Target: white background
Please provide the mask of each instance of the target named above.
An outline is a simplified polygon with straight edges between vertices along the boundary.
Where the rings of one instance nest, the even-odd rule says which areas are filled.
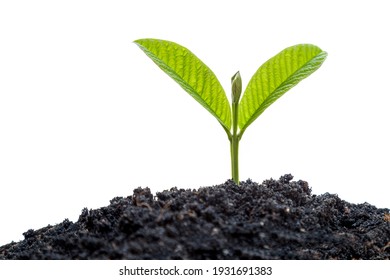
[[[59,280],[80,279],[109,280],[124,279],[156,280],[165,279],[195,279],[199,280],[208,279],[265,279],[280,280],[291,279],[293,275],[302,280],[312,280],[314,275],[320,275],[329,279],[352,279],[356,280],[381,279],[388,274],[388,262],[384,260],[358,261],[326,261],[310,260],[306,261],[294,260],[289,261],[279,260],[227,260],[223,261],[213,260],[158,260],[135,260],[127,261],[121,260],[99,261],[95,260],[87,261],[26,261],[14,261],[0,262],[0,276],[4,276],[6,280],[21,279]],[[271,267],[272,275],[256,275],[258,272],[257,267]],[[246,275],[237,275],[244,267],[250,268]],[[218,275],[220,268],[231,275]],[[185,270],[195,274],[184,276],[177,273],[185,274]],[[154,270],[160,271],[160,267],[163,275],[156,275]],[[120,275],[120,270],[124,271],[128,269],[126,275]],[[167,272],[174,273],[176,268],[176,274],[172,276]],[[213,275],[216,267],[217,275]],[[138,275],[131,275],[138,271]]]
[[[378,207],[389,207],[389,147],[390,93],[388,88],[390,57],[389,29],[390,19],[386,1],[229,1],[172,1],[20,1],[0,1],[0,245],[23,239],[22,232],[61,222],[65,217],[76,222],[83,207],[96,208],[106,206],[113,197],[131,195],[134,188],[147,185],[155,192],[174,187],[195,188],[223,183],[230,177],[229,141],[218,122],[165,74],[132,42],[137,39],[150,37],[174,41],[189,48],[215,72],[230,98],[230,78],[239,69],[245,85],[262,63],[286,47],[299,43],[313,43],[328,52],[328,58],[320,69],[290,91],[269,108],[248,128],[240,144],[240,180],[250,179],[259,182],[291,172],[296,180],[307,180],[315,194],[336,193],[343,199],[355,203],[368,202]]]

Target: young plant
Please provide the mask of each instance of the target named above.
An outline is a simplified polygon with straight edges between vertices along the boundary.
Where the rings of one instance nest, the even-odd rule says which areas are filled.
[[[241,99],[242,85],[240,73],[238,72],[231,78],[232,93],[230,106],[225,92],[217,78],[210,68],[185,47],[173,42],[155,39],[142,39],[134,41],[161,69],[173,79],[187,92],[217,119],[226,133],[230,142],[232,179],[239,185],[239,174],[238,157],[239,143],[248,126],[262,114],[264,110],[290,89],[319,68],[328,54],[318,47],[310,44],[299,44],[285,49],[260,66],[249,82]]]

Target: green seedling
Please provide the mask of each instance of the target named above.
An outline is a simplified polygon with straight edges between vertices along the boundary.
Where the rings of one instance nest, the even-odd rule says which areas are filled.
[[[155,39],[141,39],[134,41],[161,69],[173,79],[188,93],[216,118],[226,133],[230,143],[232,179],[239,185],[239,172],[238,157],[239,143],[248,126],[260,116],[269,106],[290,89],[319,68],[326,58],[327,54],[318,47],[310,44],[301,44],[292,46],[285,49],[260,66],[249,82],[241,99],[242,85],[241,75],[238,71],[231,79],[232,92],[230,105],[225,92],[212,70],[190,51],[186,48],[176,43],[168,41]]]

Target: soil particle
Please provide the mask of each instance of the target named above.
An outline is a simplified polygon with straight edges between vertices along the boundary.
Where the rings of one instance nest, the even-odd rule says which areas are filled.
[[[66,219],[61,223],[36,230],[31,229],[24,233],[25,240],[14,242],[0,247],[0,259],[390,259],[390,219],[389,209],[379,209],[367,203],[361,204],[351,204],[332,194],[313,195],[307,181],[292,181],[293,177],[289,174],[283,176],[278,180],[267,180],[260,184],[248,180],[237,186],[231,179],[220,185],[190,190],[173,188],[153,195],[148,188],[138,188],[134,190],[133,195],[125,198],[117,197],[110,201],[110,205],[94,210],[83,209],[78,221],[74,223]]]

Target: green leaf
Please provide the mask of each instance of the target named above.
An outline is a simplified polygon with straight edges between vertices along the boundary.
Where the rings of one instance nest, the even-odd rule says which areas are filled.
[[[142,39],[134,41],[161,69],[173,79],[220,122],[226,131],[230,131],[231,125],[231,112],[229,103],[224,90],[215,75],[208,66],[207,66],[189,50],[182,46],[173,42],[163,40],[151,39]]]
[[[239,109],[239,124],[241,137],[247,127],[260,115],[264,112],[264,110],[290,89],[315,71],[321,66],[327,55],[328,54],[316,46],[308,44],[302,44],[287,48],[267,61],[258,69],[249,82],[240,102]]]

